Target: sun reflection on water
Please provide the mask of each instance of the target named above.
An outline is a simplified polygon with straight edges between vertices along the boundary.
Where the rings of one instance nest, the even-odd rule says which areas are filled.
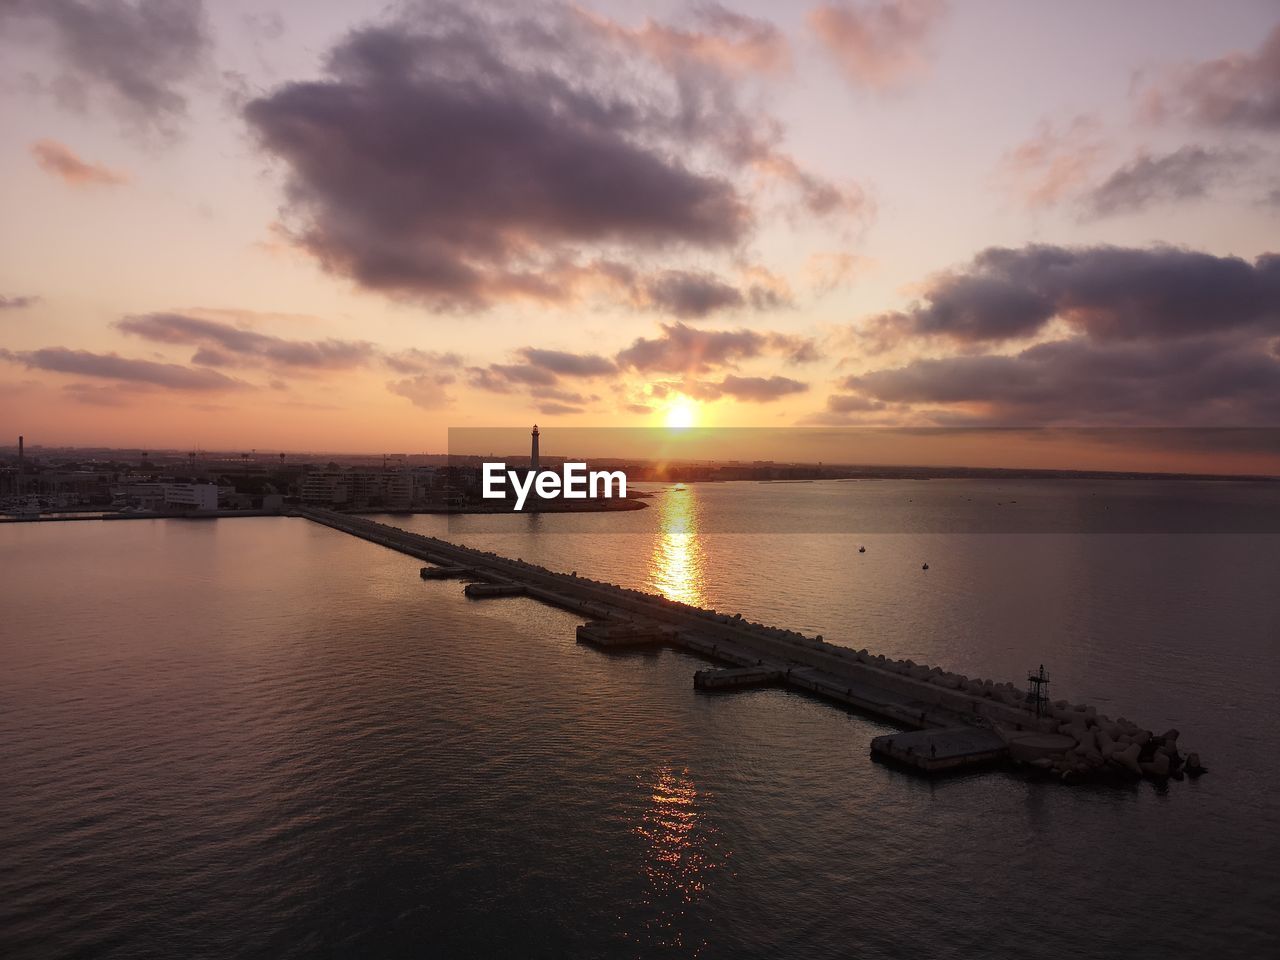
[[[715,826],[707,820],[705,808],[707,796],[699,793],[688,771],[668,767],[661,770],[651,788],[649,800],[635,833],[646,841],[644,868],[649,887],[646,905],[653,918],[645,923],[653,946],[683,948],[695,956],[706,944],[701,936],[691,943],[686,938],[689,911],[705,893],[713,873],[726,867],[729,852],[721,847]]]
[[[704,603],[703,577],[704,555],[697,528],[698,514],[698,500],[694,488],[678,485],[664,492],[658,502],[658,528],[650,561],[649,580],[659,593],[672,600],[700,606]]]

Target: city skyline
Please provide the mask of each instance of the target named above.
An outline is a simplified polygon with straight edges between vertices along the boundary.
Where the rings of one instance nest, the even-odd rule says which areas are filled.
[[[370,451],[447,449],[449,428],[540,423],[545,427],[1263,427],[1280,416],[1280,259],[1272,253],[1280,186],[1273,173],[1280,112],[1280,22],[1271,3],[1041,7],[914,0],[865,4],[591,5],[312,4],[304,18],[284,4],[18,2],[0,5],[4,105],[10,134],[0,164],[11,229],[0,234],[0,395],[5,430],[48,445]],[[1163,469],[1200,468],[1176,449],[1162,452]],[[1256,463],[1249,451],[1226,451],[1223,462]]]

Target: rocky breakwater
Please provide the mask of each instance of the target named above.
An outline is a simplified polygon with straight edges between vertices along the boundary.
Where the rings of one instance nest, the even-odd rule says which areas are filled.
[[[1158,735],[1123,717],[1114,720],[1098,713],[1092,706],[1059,700],[1048,706],[1048,715],[1057,723],[1057,735],[1072,744],[1059,754],[1040,757],[1030,761],[1032,765],[1070,781],[1120,777],[1181,780],[1185,775],[1194,777],[1206,772],[1198,753],[1182,751],[1179,744],[1180,732],[1174,728]]]

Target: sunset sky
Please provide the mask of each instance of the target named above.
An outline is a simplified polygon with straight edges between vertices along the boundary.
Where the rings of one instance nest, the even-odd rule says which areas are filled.
[[[1277,426],[1280,408],[1280,4],[1259,2],[1025,2],[480,4],[157,0],[0,0],[0,191],[0,429],[44,444],[441,452],[450,427],[555,426]]]

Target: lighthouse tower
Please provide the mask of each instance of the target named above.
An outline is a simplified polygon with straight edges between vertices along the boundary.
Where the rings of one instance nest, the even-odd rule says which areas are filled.
[[[539,429],[535,423],[531,433],[531,448],[530,467],[533,472],[539,470]]]

